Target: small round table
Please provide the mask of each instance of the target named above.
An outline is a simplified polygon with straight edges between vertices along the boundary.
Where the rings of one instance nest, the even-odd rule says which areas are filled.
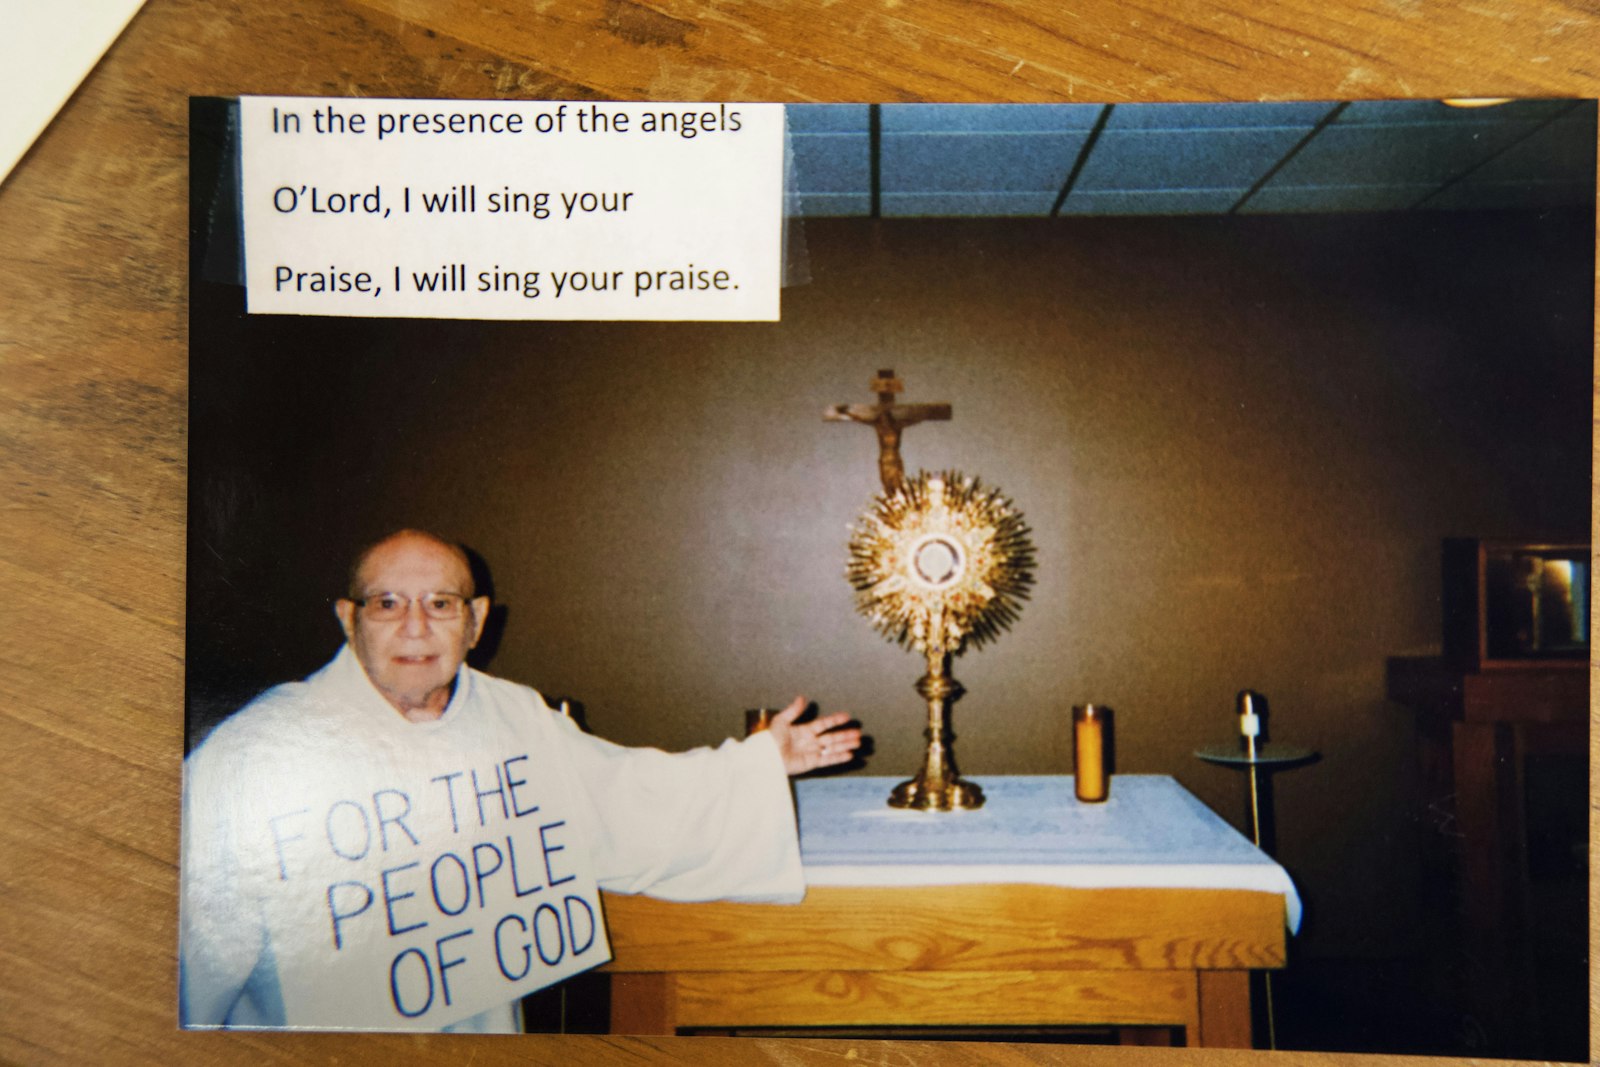
[[[1259,742],[1253,737],[1248,736],[1228,742],[1205,746],[1195,751],[1197,757],[1210,763],[1247,770],[1249,774],[1250,803],[1253,843],[1264,851],[1260,807],[1260,784],[1258,778],[1261,769],[1275,770],[1309,762],[1317,758],[1318,754],[1315,750],[1273,742]],[[1277,1049],[1270,973],[1262,972],[1266,1003],[1266,1017],[1270,1049]]]
[[[1255,743],[1254,738],[1244,738],[1250,744],[1242,747],[1239,741],[1209,745],[1196,750],[1195,755],[1202,760],[1221,765],[1247,769],[1249,774],[1253,843],[1259,848],[1263,847],[1261,828],[1258,773],[1264,767],[1273,770],[1311,761],[1319,756],[1316,751],[1275,742]]]

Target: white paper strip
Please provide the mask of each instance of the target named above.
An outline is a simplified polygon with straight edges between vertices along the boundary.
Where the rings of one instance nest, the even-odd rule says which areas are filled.
[[[345,99],[250,97],[241,99],[242,185],[248,311],[256,313],[491,319],[776,321],[779,309],[784,119],[781,105]]]

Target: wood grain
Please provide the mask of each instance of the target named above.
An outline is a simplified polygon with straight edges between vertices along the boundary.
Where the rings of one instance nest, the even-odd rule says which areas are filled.
[[[677,1012],[677,990],[671,978],[664,974],[618,974],[613,977],[610,1028],[613,1032],[640,1035],[669,1035],[675,1032]]]
[[[677,1027],[889,1026],[1184,1026],[1188,1042],[1248,1048],[1251,1034],[1247,969],[1281,965],[1284,957],[1283,902],[1277,894],[1213,890],[1083,889],[1030,885],[815,888],[801,905],[684,904],[611,894],[604,901],[613,953],[612,1029],[628,1024],[667,1034]]]
[[[723,903],[686,905],[634,896],[605,895],[605,907],[617,971],[713,971],[733,965],[743,971],[788,970],[1099,970],[1213,968],[1243,969],[1281,966],[1284,958],[1283,900],[1280,895],[1248,892],[1139,889],[1087,890],[1033,885],[877,888],[815,887],[795,908]]]
[[[1216,1047],[1249,1048],[1252,1034],[1248,973],[1241,971],[1205,971],[1198,975],[1200,1006],[1199,1024],[1204,1045]]]
[[[600,94],[659,99],[1123,101],[1485,95],[1483,82],[1502,87],[1495,95],[1562,95],[1561,84],[1596,75],[1592,27],[1573,9],[1550,4],[1543,26],[1530,5],[1507,3],[1428,8],[1412,3],[1331,7],[1312,2],[1217,5],[1197,3],[1068,5],[980,3],[946,0],[909,4],[751,4],[722,8],[681,0],[650,4],[611,0],[534,11],[515,21],[467,0],[429,5],[427,12],[403,0],[370,0],[366,6],[548,71]],[[1478,50],[1492,75],[1471,69],[1470,52]],[[1403,70],[1383,69],[1397,49],[1404,52]]]
[[[1129,1063],[1115,1050],[842,1042],[595,1039],[481,1040],[349,1035],[184,1035],[175,1030],[175,927],[182,690],[186,368],[186,96],[248,93],[666,99],[730,97],[788,100],[1228,100],[1600,93],[1600,16],[1591,5],[1550,0],[1484,0],[1468,5],[1425,5],[1415,0],[1129,3],[1122,0],[711,4],[681,2],[512,5],[287,0],[270,4],[152,0],[0,190],[0,573],[10,609],[0,643],[0,747],[9,762],[0,793],[0,1060],[25,1063],[201,1063],[584,1062],[821,1063],[846,1058],[865,1063]],[[1227,1063],[1213,1055],[1171,1049],[1165,1063]]]
[[[1199,1026],[1199,1011],[1194,977],[1187,972],[1073,971],[1045,972],[891,972],[825,971],[818,972],[690,973],[676,976],[676,1022],[678,1026],[947,1025],[1042,1026],[1079,1024],[1166,1025]]]

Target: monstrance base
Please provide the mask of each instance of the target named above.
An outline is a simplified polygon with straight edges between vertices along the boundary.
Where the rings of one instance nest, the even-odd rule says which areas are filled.
[[[976,810],[986,802],[982,789],[975,783],[959,779],[937,788],[931,787],[920,777],[896,785],[888,798],[888,805],[894,808],[926,811]]]

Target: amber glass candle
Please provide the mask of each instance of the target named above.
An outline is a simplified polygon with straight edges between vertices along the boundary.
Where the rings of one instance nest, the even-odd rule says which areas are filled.
[[[1105,760],[1105,734],[1107,710],[1104,706],[1093,704],[1073,707],[1075,791],[1078,800],[1086,802],[1102,802],[1108,796],[1108,779]]]

